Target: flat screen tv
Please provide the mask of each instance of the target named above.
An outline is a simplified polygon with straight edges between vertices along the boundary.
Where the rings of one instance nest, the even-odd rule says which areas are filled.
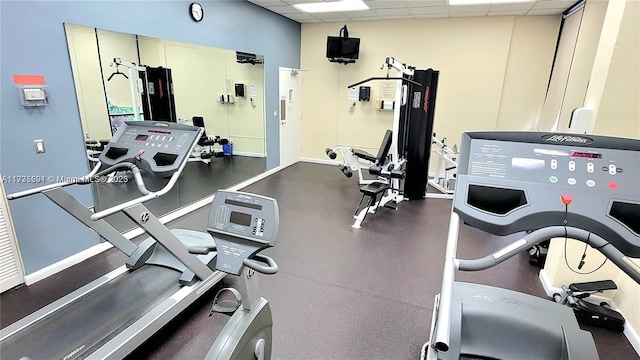
[[[338,58],[345,59],[358,59],[359,52],[360,38],[352,38],[338,37],[328,36],[327,39],[326,57],[330,59],[334,59]]]

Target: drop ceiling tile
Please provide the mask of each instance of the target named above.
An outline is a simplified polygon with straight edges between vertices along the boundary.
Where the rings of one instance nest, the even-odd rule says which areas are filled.
[[[448,4],[448,0],[406,0],[405,3],[410,7],[417,7],[436,6],[447,6]]]
[[[480,13],[484,12],[485,15],[489,10],[491,5],[489,4],[485,4],[483,5],[473,5],[455,6],[451,6],[449,7],[449,11],[451,14],[456,13]]]
[[[364,10],[360,11],[356,11],[342,12],[343,15],[348,17],[350,18],[371,17],[377,17],[377,14],[372,10]]]
[[[527,12],[526,15],[558,15],[563,13],[565,11],[562,9],[544,9],[538,10],[532,9]]]
[[[388,16],[385,16],[384,19],[387,20],[405,19],[412,19],[415,17],[412,15],[392,15]]]
[[[323,21],[328,22],[345,21],[349,21],[350,19],[340,13],[334,12],[330,13],[315,13],[313,16]]]
[[[547,0],[543,1],[537,1],[531,9],[533,10],[550,9],[560,9],[565,10],[572,6],[577,1],[571,0]]]
[[[535,3],[535,1],[530,1],[528,2],[509,3],[501,4],[491,4],[490,7],[490,12],[499,11],[522,10],[523,10],[527,11],[531,9]]]
[[[381,20],[383,19],[378,16],[371,16],[367,17],[362,17],[350,18],[354,21],[376,21]]]
[[[420,19],[442,18],[448,18],[449,16],[448,12],[444,14],[423,14],[415,15],[415,18]]]
[[[408,8],[397,8],[393,9],[376,9],[374,10],[378,15],[382,17],[393,16],[404,16],[411,15],[411,14]]]
[[[521,16],[526,14],[528,10],[509,10],[505,11],[489,11],[488,16]]]
[[[369,7],[371,9],[383,9],[402,8],[406,8],[408,3],[412,2],[410,1],[392,0],[371,0],[369,1],[365,1],[365,2]]]
[[[270,6],[279,6],[288,5],[286,2],[278,0],[250,0],[248,1],[263,7]]]
[[[266,6],[267,9],[280,14],[291,14],[302,13],[302,12],[295,8],[289,5],[284,5],[286,6]]]
[[[463,12],[453,13],[454,12],[450,13],[450,17],[479,17],[486,16],[486,13],[484,12]]]
[[[431,14],[448,14],[448,7],[446,6],[432,6],[430,7],[414,7],[410,8],[410,12],[414,15]]]
[[[295,4],[308,3],[318,2],[322,0],[282,0],[282,1],[291,5]]]
[[[304,13],[298,13],[296,14],[283,14],[283,16],[285,16],[289,18],[297,21],[306,20],[318,20],[318,19],[308,14]]]

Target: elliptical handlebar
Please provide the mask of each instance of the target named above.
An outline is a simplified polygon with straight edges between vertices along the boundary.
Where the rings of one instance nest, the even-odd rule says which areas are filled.
[[[255,254],[253,259],[248,258],[243,260],[243,264],[248,267],[254,270],[264,274],[269,274],[269,275],[277,273],[279,269],[277,264],[274,259],[268,256],[259,254]],[[263,262],[267,264],[267,266],[260,264]]]

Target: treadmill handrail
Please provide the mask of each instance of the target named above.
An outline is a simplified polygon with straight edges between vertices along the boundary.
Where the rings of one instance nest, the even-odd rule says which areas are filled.
[[[76,184],[76,182],[59,182],[50,184],[18,192],[6,195],[8,200],[12,200],[44,192],[44,191]],[[102,165],[99,161],[91,172],[80,178],[89,178],[94,176],[99,170]]]
[[[610,260],[640,285],[640,272],[633,267],[628,263],[624,261],[625,255],[609,242],[595,234],[579,228],[564,226],[554,226],[540,229],[535,231],[491,254],[481,258],[468,260],[455,259],[456,267],[462,271],[477,271],[487,269],[494,266],[543,241],[554,238],[566,237],[587,243],[592,247],[600,251],[604,256]]]
[[[145,186],[141,176],[134,176],[139,189],[142,192],[141,188],[149,192],[147,194],[140,197],[103,210],[93,214],[90,220],[99,220],[123,210],[129,207],[154,199],[167,193],[171,190],[177,181],[181,173],[183,166],[178,171],[174,172],[166,186],[161,189],[161,190],[154,192],[149,191]],[[137,182],[142,180],[142,183]]]
[[[457,244],[460,219],[457,213],[452,211],[445,257],[445,264],[434,329],[430,343],[437,350],[445,352],[449,350],[450,338],[451,315],[453,299],[453,285],[455,278],[455,270],[468,271],[476,271],[492,267],[542,241],[554,238],[565,237],[586,242],[599,251],[635,281],[640,285],[640,268],[626,260],[626,256],[610,243],[596,234],[574,227],[556,226],[539,229],[487,256],[482,258],[469,260],[457,259],[455,255]]]

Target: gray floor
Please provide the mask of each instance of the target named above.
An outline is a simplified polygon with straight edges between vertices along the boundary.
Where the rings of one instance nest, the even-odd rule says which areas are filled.
[[[270,301],[274,318],[273,359],[418,359],[421,345],[427,340],[434,296],[439,292],[451,201],[431,199],[401,203],[397,211],[384,209],[368,217],[359,231],[351,228],[353,212],[360,198],[355,179],[346,179],[335,166],[299,163],[250,186],[244,190],[276,198],[280,206],[280,236],[276,247],[265,252],[278,262],[280,270],[275,276],[261,276],[262,294]],[[203,357],[226,320],[224,314],[208,317],[211,295],[190,309],[132,355],[130,359],[197,359]],[[5,326],[88,280],[122,263],[124,257],[113,249],[34,285],[10,291],[0,296],[1,326]],[[477,273],[459,273],[457,279],[500,286],[540,296],[545,296],[535,268],[528,264],[527,255],[523,254],[491,270]],[[601,359],[634,359],[638,357],[622,334],[595,328],[587,328],[593,332]],[[459,256],[468,258],[488,254],[509,240],[494,237],[464,226],[460,234]],[[169,224],[171,228],[205,229],[208,209],[204,208]]]

